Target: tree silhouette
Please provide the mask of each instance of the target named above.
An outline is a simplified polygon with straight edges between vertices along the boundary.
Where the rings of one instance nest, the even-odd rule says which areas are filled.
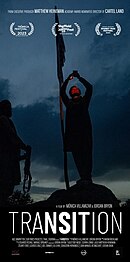
[[[12,195],[8,198],[8,204],[11,205],[16,205],[21,206],[31,204],[33,203],[33,199],[31,197],[29,193],[27,193],[25,194],[18,190],[14,191]]]

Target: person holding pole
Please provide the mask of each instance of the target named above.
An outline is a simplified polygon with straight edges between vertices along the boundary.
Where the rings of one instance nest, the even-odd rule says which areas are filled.
[[[78,182],[84,181],[82,182],[92,183],[92,129],[92,125],[88,108],[89,108],[90,101],[92,96],[92,85],[77,72],[79,71],[73,71],[67,78],[62,85],[60,90],[60,94],[63,102],[66,108],[65,131],[65,135],[64,150],[67,152],[72,152],[73,158],[79,174],[80,178]],[[82,83],[86,90],[84,95],[82,96],[79,88],[75,85],[70,88],[69,93],[70,97],[68,96],[66,91],[68,83],[75,77]]]
[[[12,106],[10,101],[8,100],[3,100],[1,101],[0,102],[0,206],[2,205],[6,205],[8,200],[8,197],[11,196],[14,190],[15,185],[19,185],[21,181],[20,162],[20,151],[23,150],[27,153],[30,149],[31,147],[30,145],[26,145],[18,135],[14,124],[11,118],[12,116]]]

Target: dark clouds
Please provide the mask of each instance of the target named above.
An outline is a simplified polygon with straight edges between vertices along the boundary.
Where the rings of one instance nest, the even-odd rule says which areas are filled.
[[[125,95],[121,97],[115,96],[109,96],[105,95],[99,96],[94,97],[91,102],[90,112],[92,120],[93,126],[94,149],[93,172],[93,176],[100,176],[112,170],[122,168],[130,168],[129,154],[130,156],[130,145],[129,141],[130,129],[130,124],[129,120],[130,116],[130,109],[129,105],[130,97],[130,92]],[[16,107],[14,111],[14,119],[19,133],[26,143],[31,144],[33,149],[33,161],[37,161],[42,164],[52,166],[63,170],[63,160],[62,139],[60,129],[60,119],[58,113],[54,113],[52,109],[47,102],[39,103],[26,107]],[[75,175],[72,169],[74,166],[72,159],[69,163],[70,173],[70,179],[73,179]],[[58,99],[54,102],[58,104]]]
[[[16,107],[14,111],[14,120],[16,124],[18,132],[23,139],[27,143],[31,145],[32,145],[33,151],[33,160],[40,162],[43,164],[61,167],[62,165],[62,139],[60,131],[60,119],[58,114],[53,112],[52,108],[49,107],[47,101],[44,103],[36,103],[36,104],[25,107]],[[57,102],[58,104],[58,99]]]
[[[0,79],[0,100],[4,99],[8,99],[10,97],[10,93],[9,89],[10,87],[9,80],[7,79]]]
[[[82,65],[85,76],[87,71],[87,76],[92,83],[96,86],[95,90],[95,94],[105,94],[103,93],[112,94],[122,94],[127,91],[129,87],[126,83],[130,82],[129,66],[130,68],[130,60],[128,59],[128,55],[130,36],[128,33],[128,29],[130,26],[130,22],[129,17],[127,14],[128,10],[126,8],[126,14],[124,15],[119,14],[115,16],[116,15],[108,15],[104,14],[94,15],[90,17],[89,22],[86,22],[86,31],[84,28],[84,34],[86,37],[86,42],[82,41],[82,49],[80,53],[79,61],[79,65],[83,64]],[[98,36],[94,33],[95,27],[98,23],[101,23],[101,26],[106,25],[110,25],[115,26],[116,21],[121,27],[121,32],[119,36],[108,35]]]
[[[125,95],[121,97],[115,96],[108,96],[104,95],[95,97],[93,101],[92,112],[93,125],[94,139],[94,171],[95,175],[102,175],[107,172],[111,170],[120,168],[124,169],[130,167],[130,163],[129,159],[130,153],[130,145],[129,141],[130,131],[130,124],[129,120],[130,116],[130,109],[129,105],[130,97],[130,92]]]

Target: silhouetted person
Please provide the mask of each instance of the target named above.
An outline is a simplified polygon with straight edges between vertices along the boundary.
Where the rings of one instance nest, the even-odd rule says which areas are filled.
[[[61,95],[63,102],[66,107],[66,112],[65,135],[65,141],[64,146],[65,146],[64,150],[68,152],[72,152],[73,157],[81,179],[81,180],[78,181],[87,180],[88,182],[92,182],[92,127],[90,117],[88,110],[89,105],[92,94],[92,85],[86,80],[82,77],[81,77],[77,71],[73,71],[64,82],[61,88]],[[76,86],[72,86],[69,91],[70,96],[71,98],[67,95],[66,91],[69,80],[73,79],[73,77],[77,77],[79,81],[83,84],[86,89],[84,96],[81,96],[81,92],[79,88]]]
[[[11,104],[9,100],[2,100],[0,103],[0,205],[4,205],[8,199],[8,198],[13,192],[15,185],[19,185],[21,181],[20,164],[19,162],[20,158],[20,150],[24,150],[25,151],[27,150],[29,146],[25,144],[17,134],[16,129],[12,120],[11,121],[12,112],[12,108]]]

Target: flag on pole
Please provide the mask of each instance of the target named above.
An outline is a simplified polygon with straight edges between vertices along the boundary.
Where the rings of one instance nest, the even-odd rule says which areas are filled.
[[[62,85],[63,81],[63,76],[62,67],[64,66],[65,60],[65,46],[63,36],[61,32],[59,30],[59,19],[57,13],[55,13],[55,17],[56,31],[56,41],[57,57],[57,75],[59,80],[60,86]]]
[[[62,86],[64,80],[63,76],[63,72],[62,69],[64,65],[65,61],[65,46],[63,36],[59,29],[59,20],[58,15],[59,14],[55,13],[55,22],[56,28],[55,26],[56,30],[55,32],[56,34],[56,43],[57,59],[57,75],[59,82],[59,88],[61,88],[61,84]],[[62,99],[60,96],[60,111],[61,119],[63,119],[64,118],[63,114],[63,110]],[[64,139],[63,128],[63,124],[62,126],[62,135]],[[56,10],[57,10],[56,6],[55,9]]]
[[[64,65],[65,61],[65,46],[63,36],[59,29],[59,22],[58,15],[59,14],[55,13],[55,20],[56,38],[56,42],[57,60],[57,75],[59,82],[59,89],[60,89],[62,85],[64,80],[63,77],[63,73],[62,69]],[[66,185],[66,189],[69,189],[68,169],[67,166],[67,153],[65,149],[65,143],[64,126],[64,118],[63,109],[62,100],[61,96],[59,96],[60,104],[60,111],[61,129],[63,141],[64,153],[64,176]],[[55,9],[57,9],[56,6]]]

